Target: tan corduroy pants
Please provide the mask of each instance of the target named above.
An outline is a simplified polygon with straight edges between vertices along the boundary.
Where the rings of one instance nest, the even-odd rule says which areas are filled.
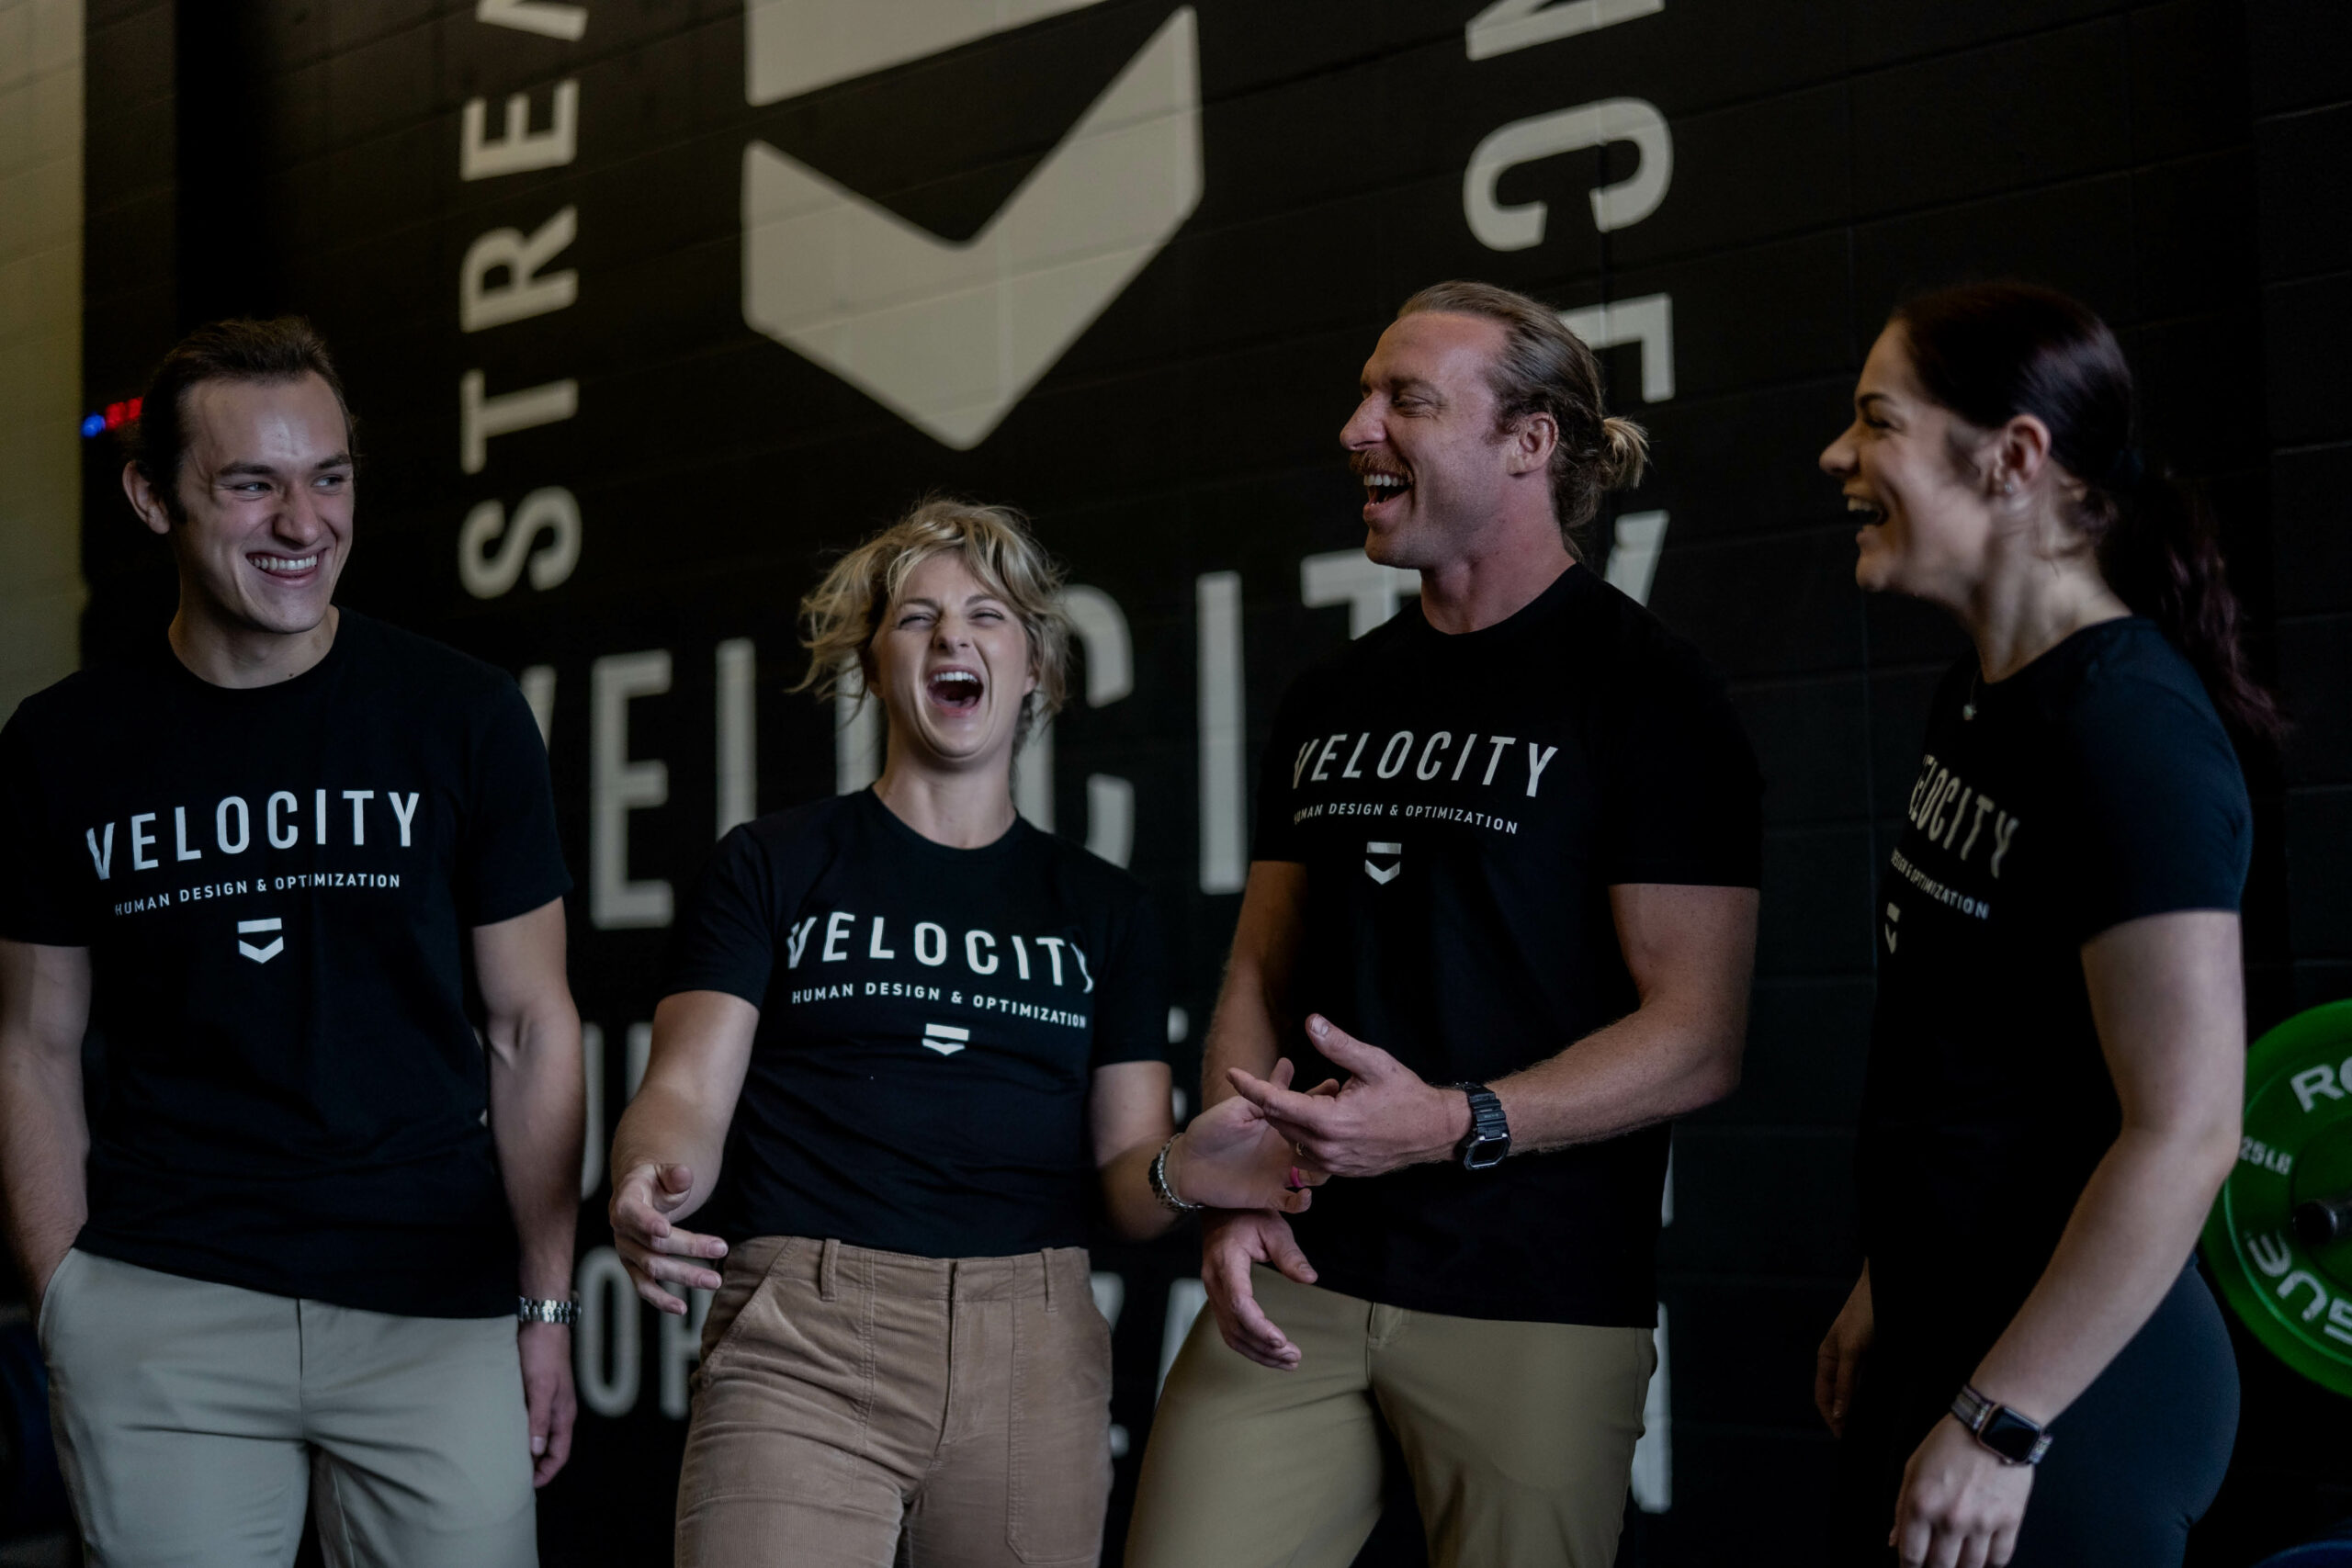
[[[1110,1329],[1092,1302],[1087,1253],[1073,1247],[1009,1258],[937,1260],[796,1237],[760,1237],[733,1250],[709,1314],[679,1490],[676,1562],[683,1568],[1052,1568],[1097,1562],[1111,1476],[1108,1431]]]
[[[1251,1276],[1260,1305],[1303,1352],[1301,1366],[1286,1373],[1261,1367],[1226,1347],[1210,1311],[1202,1312],[1169,1375],[1152,1429],[1127,1541],[1126,1568],[1347,1568],[1379,1517],[1382,1466],[1375,1422],[1390,1427],[1408,1466],[1436,1568],[1611,1568],[1656,1348],[1648,1328],[1494,1321],[1408,1311],[1293,1282],[1261,1266]]]

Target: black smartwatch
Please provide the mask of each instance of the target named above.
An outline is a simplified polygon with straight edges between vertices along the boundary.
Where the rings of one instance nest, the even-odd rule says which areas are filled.
[[[2040,1463],[2052,1438],[2040,1425],[1986,1398],[1973,1388],[1965,1385],[1952,1403],[1951,1413],[1983,1445],[2007,1464],[2031,1466]]]
[[[1464,1082],[1450,1086],[1466,1093],[1473,1124],[1456,1148],[1462,1166],[1470,1170],[1487,1169],[1500,1164],[1510,1153],[1510,1139],[1507,1120],[1498,1098],[1483,1084]]]

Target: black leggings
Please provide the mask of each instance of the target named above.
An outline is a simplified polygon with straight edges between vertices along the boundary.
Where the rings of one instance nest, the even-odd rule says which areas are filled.
[[[2036,1476],[2011,1568],[2178,1568],[2189,1529],[2215,1497],[2229,1462],[2239,1416],[2239,1385],[2232,1347],[2213,1295],[2192,1264],[2180,1277],[2146,1325],[2052,1427],[2053,1442]],[[1864,1366],[1840,1457],[1837,1562],[1880,1568],[1895,1561],[1886,1543],[1905,1466],[1969,1372],[1874,1354]]]

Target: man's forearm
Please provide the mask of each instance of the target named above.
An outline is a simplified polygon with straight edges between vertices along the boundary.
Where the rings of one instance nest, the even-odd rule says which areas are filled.
[[[29,1042],[0,1039],[0,1188],[5,1188],[9,1243],[36,1292],[72,1245],[86,1219],[86,1162],[88,1140],[78,1047],[70,1056],[44,1051]]]
[[[511,1021],[512,1039],[500,1049],[500,1024],[493,1021],[491,1065],[491,1124],[521,1247],[521,1291],[533,1298],[560,1299],[570,1294],[582,1166],[584,1089],[578,1019],[568,999]]]
[[[1261,972],[1237,955],[1225,978],[1204,1046],[1201,1109],[1216,1105],[1236,1092],[1228,1077],[1228,1069],[1238,1067],[1260,1077],[1267,1075],[1282,1054],[1274,1017]]]
[[[1489,1084],[1504,1106],[1515,1151],[1547,1149],[1603,1139],[1680,1116],[1724,1097],[1736,1086],[1742,1034],[1715,1021],[1700,1021],[1645,1007],[1537,1065]]]

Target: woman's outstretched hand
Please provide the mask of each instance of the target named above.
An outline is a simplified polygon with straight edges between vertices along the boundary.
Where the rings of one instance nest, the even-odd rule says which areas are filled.
[[[1170,1151],[1166,1172],[1170,1185],[1181,1199],[1216,1209],[1267,1210],[1292,1214],[1307,1209],[1311,1197],[1309,1188],[1326,1179],[1320,1173],[1302,1171],[1295,1145],[1270,1123],[1262,1111],[1245,1097],[1235,1094],[1194,1117]],[[1293,1064],[1285,1058],[1275,1065],[1272,1081],[1285,1088],[1294,1074]]]

